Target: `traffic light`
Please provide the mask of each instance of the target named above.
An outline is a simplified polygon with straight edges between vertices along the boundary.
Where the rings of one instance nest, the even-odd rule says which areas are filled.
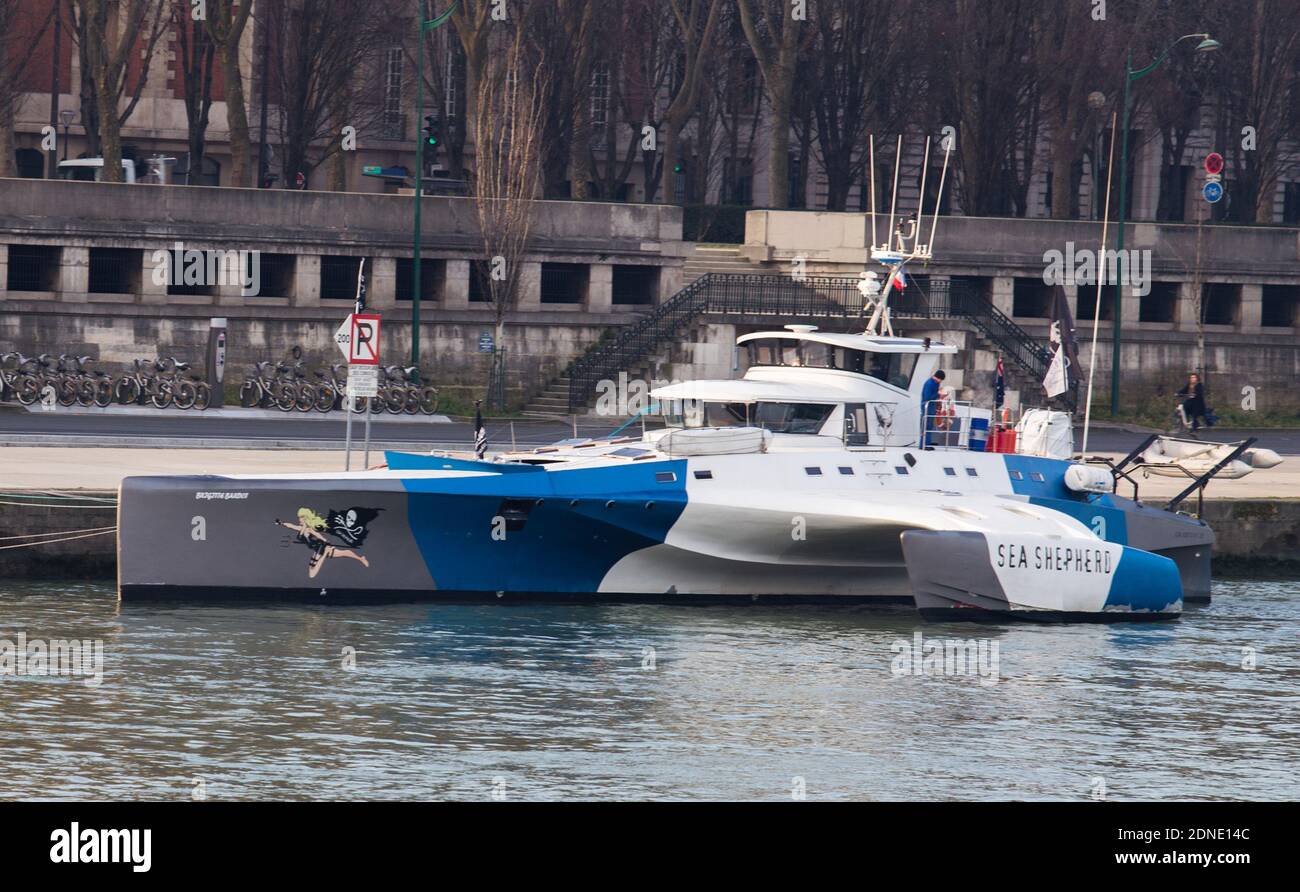
[[[685,170],[684,165],[681,161],[675,162],[674,169],[674,173],[680,174]]]
[[[431,165],[436,163],[437,155],[441,140],[439,116],[434,114],[424,116],[425,125],[423,129],[423,137],[426,163]]]

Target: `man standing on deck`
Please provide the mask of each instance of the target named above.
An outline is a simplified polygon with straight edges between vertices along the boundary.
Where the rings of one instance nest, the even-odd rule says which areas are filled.
[[[931,448],[933,444],[931,434],[934,429],[934,421],[937,413],[942,383],[945,379],[945,373],[940,368],[924,384],[922,394],[922,418],[924,435],[922,444],[923,448]]]

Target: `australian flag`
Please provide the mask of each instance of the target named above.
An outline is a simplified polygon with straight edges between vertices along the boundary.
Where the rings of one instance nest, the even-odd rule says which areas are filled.
[[[487,447],[487,437],[481,414],[481,402],[476,400],[476,410],[474,423],[475,449],[476,456],[479,460],[483,460],[485,456]]]
[[[1004,405],[1006,387],[1003,360],[1000,354],[997,362],[996,373],[994,383],[994,398],[995,408],[1000,409]]]

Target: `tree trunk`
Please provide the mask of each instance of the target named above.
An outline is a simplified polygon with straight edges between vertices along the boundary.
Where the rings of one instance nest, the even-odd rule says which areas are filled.
[[[0,102],[0,177],[16,177],[16,166],[14,132],[14,117],[12,111]]]
[[[774,86],[771,97],[772,127],[768,162],[769,184],[768,207],[782,209],[789,207],[789,138],[791,114],[791,98],[793,79],[783,75]]]
[[[96,108],[100,126],[101,155],[103,160],[102,181],[118,183],[123,182],[122,153],[117,105],[117,92],[111,89],[105,76],[101,74],[96,76],[95,87]]]
[[[237,187],[252,187],[251,142],[241,73],[239,68],[238,37],[232,36],[229,40],[220,44],[219,49],[224,79],[230,146],[232,156],[230,185]]]

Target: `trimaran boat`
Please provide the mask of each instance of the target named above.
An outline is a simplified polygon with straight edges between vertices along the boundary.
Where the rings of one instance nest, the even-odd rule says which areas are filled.
[[[914,224],[910,234],[896,232],[870,253],[889,270],[865,332],[833,333],[796,325],[743,335],[737,341],[749,365],[741,379],[670,384],[651,393],[666,410],[667,426],[632,437],[577,439],[484,460],[449,455],[388,452],[385,467],[351,473],[132,477],[122,483],[119,505],[119,585],[122,598],[299,599],[325,604],[377,600],[651,600],[675,603],[912,602],[929,618],[1158,619],[1179,615],[1185,600],[1209,597],[1212,532],[1200,519],[1119,496],[1112,470],[1069,457],[983,451],[970,434],[990,413],[954,404],[946,432],[922,416],[922,387],[956,347],[893,334],[887,298],[907,262],[931,258]]]

